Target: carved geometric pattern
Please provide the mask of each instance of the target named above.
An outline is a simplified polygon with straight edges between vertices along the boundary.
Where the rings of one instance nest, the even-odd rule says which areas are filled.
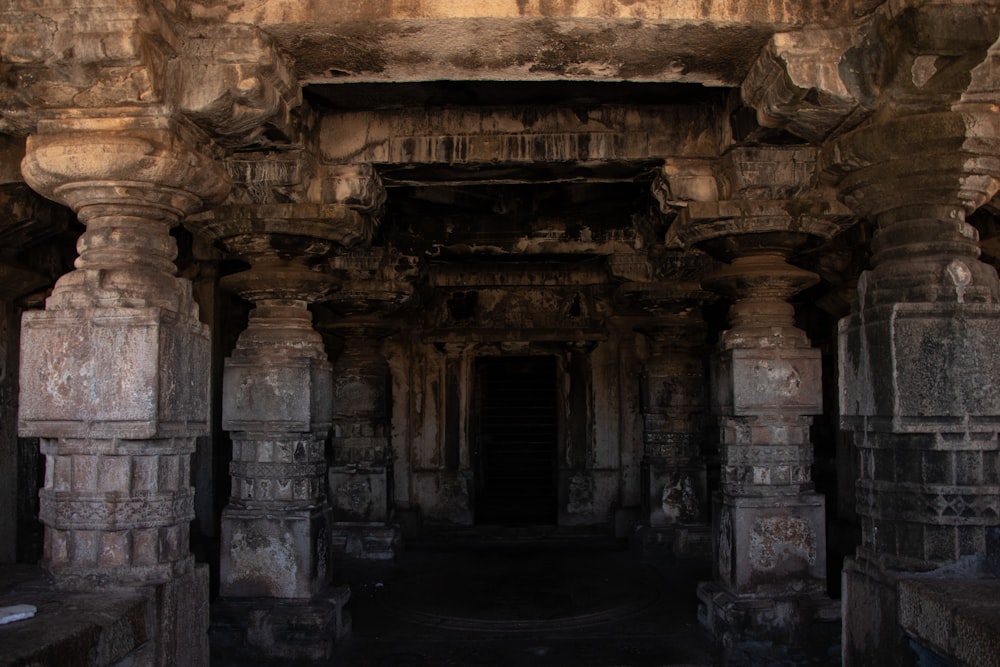
[[[325,462],[295,463],[282,463],[243,461],[231,461],[230,466],[230,472],[234,477],[249,478],[262,478],[283,479],[317,477],[322,477],[325,473],[326,466]]]
[[[859,513],[878,519],[889,519],[936,525],[995,525],[1000,515],[1000,486],[941,486],[884,482],[868,480],[858,480],[856,490]]]
[[[40,519],[53,528],[67,529],[114,530],[165,526],[189,521],[194,518],[193,493],[158,496],[154,495],[124,500],[102,496],[87,497],[75,492],[72,496],[45,489],[40,492]]]

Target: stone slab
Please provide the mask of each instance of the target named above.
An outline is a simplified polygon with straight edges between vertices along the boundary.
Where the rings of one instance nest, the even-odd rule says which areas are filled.
[[[11,566],[0,573],[0,606],[29,603],[37,608],[37,614],[32,618],[0,626],[0,665],[59,665],[80,664],[80,656],[94,656],[97,664],[114,664],[134,656],[152,640],[151,629],[146,623],[151,601],[140,591],[108,590],[97,593],[70,593],[54,589],[39,570],[25,566]],[[139,665],[152,663],[137,661]]]
[[[913,578],[900,580],[898,590],[900,624],[906,633],[916,641],[956,664],[983,666],[1000,666],[1000,579]]]

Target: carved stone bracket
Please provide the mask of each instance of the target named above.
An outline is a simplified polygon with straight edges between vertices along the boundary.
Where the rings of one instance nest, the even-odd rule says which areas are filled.
[[[870,112],[862,108],[841,76],[841,69],[845,53],[854,46],[858,30],[851,28],[828,30],[807,30],[791,33],[776,33],[765,46],[741,85],[743,101],[756,109],[758,122],[765,127],[781,127],[810,141],[818,142],[842,126],[859,123]]]
[[[297,109],[301,104],[301,89],[291,63],[259,29],[245,25],[217,25],[184,40],[180,58],[172,60],[167,71],[170,102],[185,116],[212,134],[221,145],[236,147],[263,147],[298,143],[299,135]]]

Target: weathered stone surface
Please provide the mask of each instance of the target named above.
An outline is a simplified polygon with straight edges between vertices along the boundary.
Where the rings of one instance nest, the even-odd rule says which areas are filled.
[[[19,421],[21,436],[122,438],[133,439],[169,437],[207,430],[207,386],[195,371],[207,368],[209,359],[208,333],[202,324],[158,308],[102,308],[92,310],[89,318],[82,320],[78,310],[31,311],[23,317],[23,335],[29,341],[21,356],[21,394]]]
[[[431,113],[423,110],[383,111],[360,113],[332,113],[323,115],[320,128],[322,159],[329,163],[416,164],[539,163],[577,161],[648,160],[676,156],[690,157],[715,155],[718,138],[717,129],[708,122],[711,107],[702,108],[664,107],[654,110],[607,107],[594,110],[581,117],[573,112],[556,108],[533,110],[529,112],[454,109]]]
[[[221,574],[220,589],[224,597],[279,598],[309,598],[322,588],[328,577],[328,558],[327,509],[322,506],[312,509],[286,509],[278,515],[261,503],[256,507],[241,508],[231,504],[224,512],[222,524],[222,541],[225,546],[222,552],[220,567]]]
[[[905,632],[919,643],[940,656],[947,656],[970,665],[985,665],[996,664],[1000,651],[1000,645],[995,630],[1000,620],[1000,603],[997,598],[1000,587],[996,579],[923,580],[919,579],[906,579],[899,582],[899,607],[900,623]]]
[[[756,109],[758,122],[763,126],[784,127],[794,134],[814,142],[822,141],[829,134],[845,125],[860,122],[866,115],[841,75],[842,60],[857,39],[857,30],[841,29],[807,30],[773,35],[748,73],[741,86],[742,100]]]

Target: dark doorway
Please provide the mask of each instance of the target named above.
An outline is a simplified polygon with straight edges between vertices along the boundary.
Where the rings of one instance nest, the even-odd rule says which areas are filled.
[[[554,357],[490,357],[478,359],[476,365],[476,410],[474,423],[478,428],[474,435],[476,475],[476,521],[481,524],[522,525],[555,523],[557,518],[556,477],[558,422],[557,418],[556,365]]]

